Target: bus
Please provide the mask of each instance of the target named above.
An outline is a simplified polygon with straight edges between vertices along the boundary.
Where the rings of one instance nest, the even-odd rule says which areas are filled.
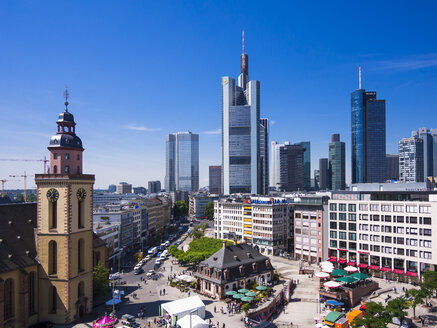
[[[152,247],[154,248],[151,248],[148,252],[149,255],[154,256],[157,254],[158,250],[158,248],[156,247]]]

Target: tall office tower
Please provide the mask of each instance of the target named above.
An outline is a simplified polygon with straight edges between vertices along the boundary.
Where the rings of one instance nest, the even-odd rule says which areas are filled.
[[[305,150],[303,146],[299,145],[285,145],[280,147],[280,190],[287,192],[302,190],[305,188],[304,181],[305,172],[304,171],[304,154]]]
[[[319,169],[315,170],[314,171],[314,185],[311,187],[314,187],[315,190],[319,190],[320,173]]]
[[[309,189],[311,188],[311,144],[308,140],[304,142],[300,142],[295,144],[295,145],[299,145],[303,147],[304,149],[304,188],[308,190]]]
[[[167,192],[173,192],[176,190],[175,185],[175,140],[176,138],[174,134],[170,134],[166,136],[166,169],[165,182],[164,181],[166,193]]]
[[[161,183],[158,179],[157,181],[149,181],[148,184],[148,194],[152,194],[159,193],[161,190]]]
[[[222,192],[222,170],[221,166],[209,166],[209,192],[212,194],[221,194]]]
[[[399,155],[393,154],[387,154],[386,157],[386,180],[399,180]]]
[[[423,172],[424,164],[424,154],[423,139],[416,137],[412,137],[408,138],[403,138],[399,143],[399,180],[405,183],[424,182],[424,170]]]
[[[386,178],[386,162],[386,120],[385,115],[386,105],[385,100],[376,100],[376,92],[372,91],[368,92],[361,88],[361,67],[360,69],[359,88],[351,94],[351,121],[352,143],[352,183],[361,183],[384,182]]]
[[[412,131],[411,137],[417,137],[423,140],[423,163],[424,167],[423,172],[424,174],[423,181],[425,181],[427,177],[435,176],[437,172],[434,172],[434,164],[437,160],[435,160],[436,154],[434,154],[435,141],[431,132],[431,131],[426,128],[421,128],[416,131]]]
[[[244,32],[243,35],[243,52],[241,56],[241,73],[238,78],[238,86],[233,78],[226,76],[222,77],[221,81],[222,87],[222,168],[223,194],[244,193],[259,194],[262,190],[259,178],[260,149],[259,145],[260,139],[260,82],[255,80],[250,80],[248,73],[248,56],[244,51]]]
[[[437,176],[437,129],[430,129],[430,132],[433,138],[433,172],[434,176]]]
[[[265,195],[268,194],[269,180],[269,160],[268,151],[269,145],[268,138],[269,126],[268,128],[269,123],[267,118],[261,118],[260,121],[260,161],[259,170],[260,174],[261,194]]]
[[[165,179],[167,192],[180,191],[193,192],[198,191],[199,187],[199,135],[188,132],[178,132],[166,136],[166,177]]]
[[[329,167],[329,163],[327,158],[323,158],[319,159],[319,189],[322,190],[328,190],[330,187],[330,180]]]
[[[272,141],[271,144],[271,150],[270,154],[271,162],[269,175],[270,177],[270,187],[279,188],[280,184],[280,147],[286,145],[290,145],[290,141],[286,141],[282,144],[280,144],[276,141]]]
[[[331,134],[331,142],[329,145],[329,160],[330,188],[333,190],[344,190],[346,185],[345,182],[346,169],[345,164],[345,143],[340,141],[340,134]]]
[[[116,193],[121,194],[127,194],[132,193],[132,184],[129,184],[125,182],[120,182],[120,183],[116,185]]]

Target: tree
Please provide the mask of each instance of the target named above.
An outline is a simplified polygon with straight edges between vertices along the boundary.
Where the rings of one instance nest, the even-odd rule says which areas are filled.
[[[411,289],[407,291],[406,295],[411,297],[412,299],[409,301],[411,302],[410,306],[413,310],[413,318],[415,318],[416,317],[415,312],[417,305],[423,304],[426,297],[426,293],[424,290],[420,289]]]
[[[24,202],[24,198],[23,194],[19,193],[16,193],[15,197],[15,201],[20,202]]]
[[[105,296],[109,289],[109,269],[107,268],[99,261],[97,265],[97,266],[94,267],[93,274],[93,292],[94,296]]]
[[[394,317],[398,318],[400,322],[403,322],[404,318],[407,316],[407,312],[403,311],[409,308],[407,301],[404,297],[398,297],[393,299],[388,302],[386,307],[386,311],[389,315],[391,320],[390,319],[391,322]]]
[[[437,272],[433,271],[427,271],[423,273],[423,281],[421,285],[421,287],[427,295],[427,297],[431,296],[436,290],[437,292]]]
[[[208,202],[206,206],[204,211],[204,215],[208,217],[210,219],[212,219],[214,215],[214,204],[211,200],[211,202]]]
[[[27,200],[25,201],[30,202],[36,202],[37,200],[36,194],[32,193],[28,193],[30,194],[27,194]]]
[[[372,302],[368,302],[366,305],[366,315],[362,318],[355,318],[353,322],[358,328],[363,326],[369,328],[382,328],[386,327],[389,322],[391,321],[390,318],[385,311],[385,307],[380,303]]]
[[[187,215],[188,213],[188,206],[185,200],[178,200],[180,201],[176,201],[174,205],[174,215],[178,217],[179,216]]]
[[[241,309],[246,313],[249,311],[250,307],[251,306],[247,303],[246,303],[242,305]]]

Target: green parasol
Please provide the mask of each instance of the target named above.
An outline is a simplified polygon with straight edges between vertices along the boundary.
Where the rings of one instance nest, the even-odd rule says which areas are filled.
[[[257,295],[257,293],[255,292],[248,292],[244,295],[248,297],[253,297]]]
[[[244,294],[250,291],[247,289],[240,289],[239,288],[238,293]]]
[[[225,294],[229,296],[231,296],[235,294],[237,294],[237,292],[235,291],[227,291]]]
[[[360,280],[358,279],[350,276],[347,276],[343,277],[335,279],[335,281],[347,283],[352,283]]]
[[[357,272],[357,273],[352,274],[349,276],[360,280],[364,280],[370,278],[370,276],[362,273],[361,272]]]
[[[331,274],[333,276],[346,276],[348,273],[344,270],[340,269],[336,269],[332,271]]]
[[[236,293],[238,294],[234,294],[233,297],[235,299],[240,299],[245,296],[243,295],[245,294],[242,294]]]
[[[262,285],[260,285],[256,287],[256,290],[263,291],[267,290],[267,287]]]
[[[242,297],[241,300],[242,301],[246,302],[250,302],[254,299],[251,297],[244,296],[246,297]]]

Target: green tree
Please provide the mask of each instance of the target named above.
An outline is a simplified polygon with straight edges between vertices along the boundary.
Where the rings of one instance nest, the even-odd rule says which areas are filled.
[[[366,315],[362,318],[355,318],[353,322],[357,327],[378,328],[385,328],[390,321],[390,317],[385,312],[385,307],[380,303],[372,302],[366,303]]]
[[[406,295],[411,297],[411,300],[408,302],[411,302],[410,306],[413,310],[413,318],[417,317],[416,316],[415,311],[417,306],[424,303],[424,301],[427,295],[425,290],[421,289],[411,289],[407,291]]]
[[[404,297],[398,297],[391,300],[387,303],[386,310],[390,317],[391,322],[393,318],[397,317],[401,323],[407,315],[407,312],[403,311],[409,308],[407,301]]]
[[[23,194],[19,193],[16,193],[15,196],[15,201],[20,202],[24,202],[24,198]]]
[[[207,203],[207,204],[204,211],[204,215],[208,217],[210,219],[212,219],[214,215],[214,202],[210,201],[212,202]]]
[[[94,296],[105,296],[109,289],[109,269],[107,269],[99,260],[98,265],[94,267],[93,274],[93,292]]]
[[[30,202],[36,202],[37,200],[36,194],[32,193],[27,194],[27,198],[26,196],[27,200],[25,201]]]
[[[178,200],[180,201],[176,201],[174,205],[174,215],[177,216],[183,216],[188,214],[188,206],[185,200]]]
[[[241,309],[246,313],[249,311],[250,307],[249,303],[246,303],[242,305]]]
[[[421,276],[423,277],[423,281],[421,285],[421,287],[427,295],[427,297],[430,297],[433,293],[437,291],[437,272],[433,271],[427,271]]]

